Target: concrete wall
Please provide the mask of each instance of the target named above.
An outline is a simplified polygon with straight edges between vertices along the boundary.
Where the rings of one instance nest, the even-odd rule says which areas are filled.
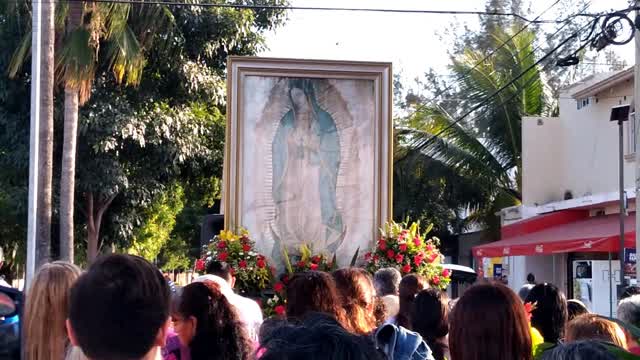
[[[546,282],[554,284],[564,291],[568,292],[567,271],[567,254],[558,254],[554,255],[530,256],[516,256],[508,257],[509,267],[509,287],[517,292],[522,285],[526,283],[526,278],[529,273],[533,273],[537,283],[541,283]]]
[[[618,191],[618,128],[617,123],[609,121],[610,111],[613,106],[632,103],[633,81],[628,81],[590,98],[590,104],[578,110],[576,100],[572,98],[570,93],[564,91],[560,96],[560,118],[524,118],[522,123],[523,139],[523,202],[526,206],[542,205],[551,202],[563,200],[565,191],[571,191],[574,198],[582,197],[591,194]],[[631,157],[625,162],[625,188],[634,187],[635,170],[633,158]],[[628,124],[624,124],[624,148],[627,155]]]

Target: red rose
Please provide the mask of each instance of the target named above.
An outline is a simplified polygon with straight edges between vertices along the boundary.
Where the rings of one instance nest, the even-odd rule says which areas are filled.
[[[451,273],[449,269],[443,269],[442,274],[442,276],[446,278],[450,277]]]
[[[306,262],[301,260],[301,261],[298,262],[296,266],[300,268],[305,268],[306,266]]]
[[[285,306],[281,305],[279,305],[274,308],[276,314],[281,316],[285,314]]]
[[[402,272],[407,273],[409,273],[411,270],[411,266],[409,264],[405,264],[402,268]]]
[[[386,240],[381,239],[379,242],[379,249],[383,251],[386,250],[386,245],[387,245],[385,241]]]
[[[395,257],[396,262],[398,263],[402,263],[402,262],[404,258],[405,257],[401,254],[397,254]]]
[[[247,262],[245,260],[241,260],[238,265],[241,269],[243,269],[247,267]]]
[[[257,258],[259,260],[265,260],[265,257],[262,255],[258,255]]]
[[[371,252],[367,252],[364,256],[365,261],[370,261],[372,257],[372,253]]]
[[[285,285],[288,284],[289,280],[290,280],[288,275],[284,275],[281,280]]]
[[[224,241],[220,241],[217,245],[218,250],[219,249],[223,249],[226,248],[226,242]]]
[[[380,258],[379,255],[374,255],[373,257],[373,261],[375,262],[379,261]]]
[[[280,282],[279,282],[274,285],[274,291],[275,291],[279,293],[284,290],[284,284]]]
[[[310,270],[314,271],[318,269],[318,264],[313,263],[311,264],[310,265]]]
[[[408,244],[404,243],[399,245],[399,249],[403,252],[405,252],[407,249],[407,245]]]
[[[428,244],[426,247],[426,250],[430,252],[434,250],[434,248],[432,244]]]
[[[312,262],[318,264],[316,263],[320,263],[322,259],[321,256],[317,255],[312,258]]]
[[[430,263],[433,263],[438,257],[438,255],[434,253],[435,254],[431,254],[428,259]]]
[[[223,262],[227,262],[226,261],[228,257],[228,253],[224,252],[223,252],[218,255],[218,259]]]
[[[415,246],[420,246],[421,242],[420,238],[417,236],[415,237],[414,237],[413,241]]]
[[[436,275],[437,276],[434,276],[431,280],[431,281],[434,285],[438,285],[440,282],[440,277]]]
[[[414,258],[414,263],[416,266],[420,266],[423,260],[423,257],[419,255],[416,255]]]
[[[258,260],[257,261],[257,267],[260,268],[265,268],[266,264],[264,260],[260,259]]]
[[[389,250],[388,249],[387,254],[388,259],[393,259],[395,256],[395,252],[393,250]]]
[[[196,260],[195,267],[196,271],[204,271],[205,269],[205,261],[201,259],[197,259],[199,260]]]
[[[244,244],[243,247],[243,251],[246,252],[250,251],[251,250],[251,246],[246,244]]]

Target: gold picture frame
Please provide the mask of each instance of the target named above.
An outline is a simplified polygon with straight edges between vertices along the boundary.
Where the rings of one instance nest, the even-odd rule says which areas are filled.
[[[226,229],[247,228],[260,251],[279,263],[282,247],[294,252],[304,243],[312,247],[314,252],[335,253],[340,265],[346,264],[358,248],[364,253],[373,244],[382,225],[392,218],[393,133],[392,112],[392,68],[390,63],[287,59],[249,57],[229,57],[227,72],[227,115],[223,189],[223,210]]]

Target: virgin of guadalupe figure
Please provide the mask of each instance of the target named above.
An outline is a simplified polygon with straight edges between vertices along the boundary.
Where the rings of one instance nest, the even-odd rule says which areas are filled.
[[[332,115],[319,106],[314,89],[314,79],[290,79],[288,86],[288,98],[290,110],[286,112],[279,122],[272,144],[272,167],[273,171],[272,192],[275,208],[275,221],[274,238],[276,245],[274,252],[279,251],[281,243],[290,248],[296,248],[302,244],[309,244],[315,248],[334,252],[342,242],[345,232],[342,216],[337,208],[336,197],[336,188],[340,163],[340,140],[335,121]]]

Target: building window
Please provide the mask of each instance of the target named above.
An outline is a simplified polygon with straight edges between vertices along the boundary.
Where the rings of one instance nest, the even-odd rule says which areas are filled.
[[[585,107],[589,106],[590,102],[591,104],[591,99],[590,97],[586,97],[588,98],[577,99],[577,109],[579,110]]]

